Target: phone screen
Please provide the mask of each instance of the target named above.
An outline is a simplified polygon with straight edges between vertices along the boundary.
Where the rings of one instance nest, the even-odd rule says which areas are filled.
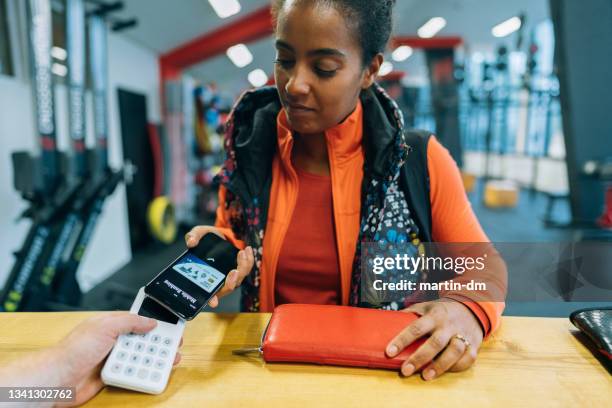
[[[207,303],[212,296],[224,285],[227,273],[236,267],[236,260],[237,250],[228,242],[212,234],[208,234],[203,237],[198,246],[185,252],[152,280],[145,288],[145,293],[164,305],[177,315],[187,320],[193,319]]]

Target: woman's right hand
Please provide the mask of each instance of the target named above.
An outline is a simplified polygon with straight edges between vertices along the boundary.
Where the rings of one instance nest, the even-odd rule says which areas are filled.
[[[242,282],[251,271],[254,264],[254,254],[251,247],[247,247],[243,250],[239,251],[237,258],[237,267],[228,273],[224,286],[216,295],[212,297],[208,303],[210,307],[214,308],[218,306],[220,298],[230,293],[235,289],[240,286]],[[186,247],[191,248],[196,247],[201,238],[208,233],[213,233],[224,239],[226,238],[219,232],[217,228],[210,226],[196,226],[185,235]]]

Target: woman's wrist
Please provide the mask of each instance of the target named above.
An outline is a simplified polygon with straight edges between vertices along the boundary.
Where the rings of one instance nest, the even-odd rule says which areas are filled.
[[[476,327],[480,327],[483,338],[486,336],[486,331],[478,315],[468,306],[460,300],[450,297],[443,297],[438,300],[446,302],[452,302],[461,305],[466,312],[466,314],[469,314],[472,318]]]

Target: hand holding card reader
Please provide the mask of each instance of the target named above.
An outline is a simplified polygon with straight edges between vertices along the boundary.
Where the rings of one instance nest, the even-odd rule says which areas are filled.
[[[174,360],[184,329],[185,321],[173,314],[153,300],[145,296],[144,288],[141,288],[130,310],[132,313],[158,320],[157,327],[147,334],[125,334],[120,336],[106,361],[101,373],[101,378],[105,384],[147,393],[158,394],[164,390],[167,384]]]
[[[143,288],[141,288],[129,312],[158,320],[158,324],[154,330],[144,335],[128,334],[119,337],[102,370],[101,377],[105,384],[147,393],[160,394],[167,385],[172,366],[185,325],[185,320],[192,320],[218,291],[223,287],[227,274],[236,267],[236,259],[238,251],[232,244],[213,234],[207,234],[200,241],[197,247],[189,249],[182,254]]]

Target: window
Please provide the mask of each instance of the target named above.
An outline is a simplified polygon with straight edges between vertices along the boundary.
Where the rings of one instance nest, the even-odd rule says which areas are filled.
[[[14,75],[13,68],[13,64],[11,56],[10,41],[7,13],[7,9],[5,0],[0,0],[0,75]]]

